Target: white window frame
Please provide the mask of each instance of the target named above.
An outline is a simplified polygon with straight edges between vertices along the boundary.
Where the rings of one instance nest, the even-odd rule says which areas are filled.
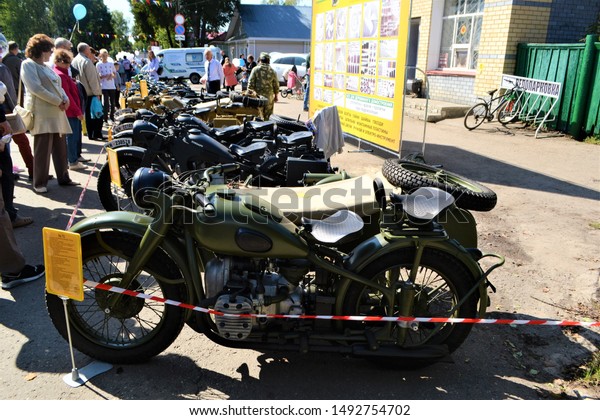
[[[484,12],[482,12],[456,14],[454,15],[442,16],[442,28],[446,21],[453,20],[452,42],[456,40],[456,35],[458,31],[459,20],[467,18],[471,20],[469,39],[471,42],[468,44],[458,44],[453,42],[450,46],[448,61],[448,67],[441,68],[442,70],[457,71],[476,71],[476,63],[472,68],[471,66],[473,59],[473,43],[475,27],[475,19],[479,17],[483,18]],[[456,59],[456,52],[467,49],[467,63],[466,67],[457,66]],[[442,53],[443,40],[441,39],[443,35],[443,30],[440,34],[440,40],[439,57]],[[445,0],[442,4],[442,15],[445,8]]]

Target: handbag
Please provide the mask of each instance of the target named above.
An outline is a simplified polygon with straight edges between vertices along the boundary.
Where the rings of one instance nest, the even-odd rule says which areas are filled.
[[[90,107],[90,116],[94,119],[98,119],[102,118],[103,114],[103,108],[101,103],[97,96],[93,96],[92,101]]]
[[[6,117],[13,130],[13,134],[20,134],[24,133],[29,130],[33,129],[34,123],[34,116],[32,112],[20,106],[22,94],[22,89],[21,76],[19,79],[18,97],[17,103],[13,107],[13,111],[11,114],[7,114]]]

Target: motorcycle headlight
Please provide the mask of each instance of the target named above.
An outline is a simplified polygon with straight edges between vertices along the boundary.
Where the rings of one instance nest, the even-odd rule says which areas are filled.
[[[171,178],[164,172],[150,168],[144,168],[139,168],[134,175],[131,187],[133,200],[136,205],[140,208],[149,209],[153,207],[152,201],[147,200],[151,197],[156,197],[159,191],[167,186]]]

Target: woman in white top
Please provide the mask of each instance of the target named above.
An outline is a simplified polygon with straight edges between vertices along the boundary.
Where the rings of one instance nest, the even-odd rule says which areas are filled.
[[[33,188],[37,193],[46,193],[49,174],[50,156],[53,161],[58,183],[64,186],[79,185],[70,179],[67,162],[67,153],[65,135],[72,133],[65,111],[70,105],[68,97],[63,89],[60,77],[44,64],[49,58],[53,51],[54,44],[52,39],[43,34],[37,34],[30,38],[27,44],[25,53],[28,59],[23,62],[21,68],[21,77],[26,89],[24,107],[32,111],[34,124],[30,132],[34,139]]]
[[[114,63],[108,61],[108,51],[105,49],[101,49],[99,54],[100,60],[96,65],[100,80],[103,97],[104,122],[107,123],[110,117],[111,122],[114,121],[115,108],[117,107],[117,92],[115,83],[116,73]]]
[[[158,59],[155,55],[152,49],[151,51],[151,48],[148,52],[148,66],[146,71],[147,71],[150,77],[151,77],[156,81],[160,80],[159,79],[158,71],[160,63]]]

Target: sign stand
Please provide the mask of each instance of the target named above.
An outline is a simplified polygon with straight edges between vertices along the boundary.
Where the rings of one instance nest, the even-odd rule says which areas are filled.
[[[73,387],[79,387],[95,376],[105,372],[112,368],[111,364],[95,361],[80,370],[76,367],[67,304],[69,299],[84,301],[81,241],[79,234],[45,227],[43,233],[44,260],[46,267],[46,292],[59,296],[63,303],[72,367],[71,373],[63,377],[64,382]]]

